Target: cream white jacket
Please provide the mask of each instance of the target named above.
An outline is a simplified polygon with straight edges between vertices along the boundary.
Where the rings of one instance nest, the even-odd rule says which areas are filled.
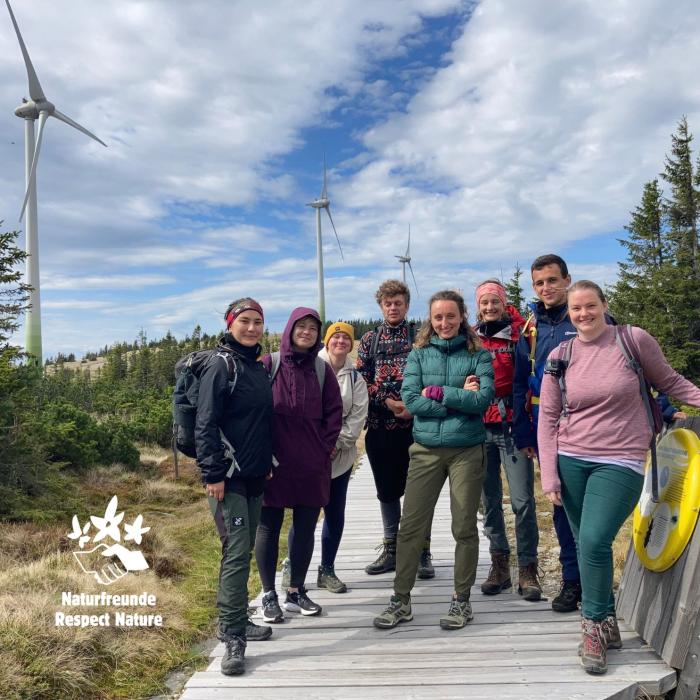
[[[351,359],[347,357],[344,365],[336,375],[337,380],[340,388],[343,406],[342,428],[336,443],[337,454],[332,463],[332,478],[336,478],[350,469],[354,463],[357,453],[356,443],[363,428],[367,415],[369,401],[366,383],[360,374],[354,369],[354,365]],[[330,364],[326,348],[322,348],[318,356]]]

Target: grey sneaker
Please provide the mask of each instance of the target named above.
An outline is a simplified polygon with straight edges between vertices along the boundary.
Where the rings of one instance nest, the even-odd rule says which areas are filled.
[[[280,585],[283,590],[291,586],[291,564],[289,559],[285,558],[282,563],[281,574],[282,572],[281,583]]]
[[[270,591],[264,595],[262,601],[262,618],[265,623],[280,623],[284,620],[284,615],[280,607],[276,591]]]
[[[432,555],[429,549],[424,549],[421,554],[419,566],[417,572],[417,577],[420,579],[431,579],[435,577],[435,570],[432,561]]]
[[[245,672],[245,658],[246,642],[243,637],[236,635],[226,635],[222,640],[225,645],[225,651],[221,663],[221,672],[225,675],[239,675]]]
[[[470,602],[466,597],[461,595],[455,598],[452,598],[447,615],[440,619],[440,628],[447,630],[460,629],[464,627],[467,623],[473,619],[472,608]]]
[[[347,592],[347,586],[336,575],[333,567],[326,567],[321,564],[318,568],[317,587],[320,588],[324,588],[330,592],[339,594]]]
[[[375,627],[382,629],[389,629],[397,626],[400,622],[407,621],[411,621],[413,618],[410,598],[405,604],[397,595],[391,597],[389,605],[382,614],[374,618],[373,623]]]

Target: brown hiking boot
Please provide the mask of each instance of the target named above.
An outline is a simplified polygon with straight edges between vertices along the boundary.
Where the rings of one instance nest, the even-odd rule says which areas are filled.
[[[524,566],[519,567],[519,582],[518,591],[524,600],[533,602],[541,600],[542,594],[541,586],[538,579],[537,568],[537,562]]]
[[[618,649],[622,648],[622,640],[617,620],[614,615],[610,615],[600,623],[603,635],[606,642],[607,649]],[[582,652],[583,642],[579,643],[578,654],[580,656]]]
[[[507,554],[501,553],[491,553],[491,567],[487,578],[481,585],[481,590],[484,595],[495,595],[512,586],[510,577],[509,558]]]
[[[586,618],[582,618],[582,635],[581,664],[585,671],[590,674],[604,674],[607,670],[607,661],[606,657],[607,645],[603,629],[603,625],[604,621],[597,621]]]

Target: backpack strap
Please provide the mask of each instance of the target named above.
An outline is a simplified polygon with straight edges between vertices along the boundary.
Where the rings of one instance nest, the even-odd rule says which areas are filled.
[[[370,356],[376,365],[376,356],[378,352],[378,348],[380,337],[380,325],[374,327],[373,333],[372,344],[370,348]]]
[[[325,382],[325,377],[327,369],[327,363],[320,357],[316,356],[315,361],[315,370],[321,391],[322,395]]]
[[[280,351],[276,351],[271,354],[271,360],[269,376],[270,376],[270,383],[272,384],[279,370],[281,362],[281,355]]]
[[[650,445],[651,459],[652,502],[658,503],[658,470],[656,448],[656,435],[657,429],[651,402],[650,389],[642,368],[637,347],[634,341],[629,323],[622,326],[614,326],[615,334],[615,340],[626,361],[628,367],[636,374],[648,421],[652,431],[652,436]]]
[[[567,417],[569,414],[566,384],[566,371],[570,363],[572,352],[573,339],[563,342],[563,351],[559,359],[563,362],[558,379],[558,382],[560,390],[562,407],[558,423],[560,422],[562,417]]]
[[[528,355],[530,363],[531,375],[535,376],[535,359],[537,335],[537,325],[535,315],[531,313],[522,329],[522,335],[525,336],[529,349]]]

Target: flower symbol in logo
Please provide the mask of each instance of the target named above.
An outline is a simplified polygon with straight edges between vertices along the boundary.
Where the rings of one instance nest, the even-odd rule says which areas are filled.
[[[77,540],[80,551],[74,551],[73,554],[84,572],[93,575],[97,582],[103,585],[109,585],[131,571],[140,571],[148,569],[148,563],[140,550],[128,548],[120,543],[121,539],[120,526],[124,517],[124,512],[117,513],[118,500],[116,495],[109,501],[103,517],[91,516],[82,527],[76,514],[72,520],[72,531],[67,535],[69,539]],[[124,542],[131,541],[138,545],[142,543],[142,536],[152,528],[143,526],[143,516],[139,513],[131,524],[124,523]],[[98,545],[89,550],[83,549],[90,540]],[[88,534],[92,525],[98,530],[92,537]],[[114,542],[109,546],[101,541],[108,537]]]

